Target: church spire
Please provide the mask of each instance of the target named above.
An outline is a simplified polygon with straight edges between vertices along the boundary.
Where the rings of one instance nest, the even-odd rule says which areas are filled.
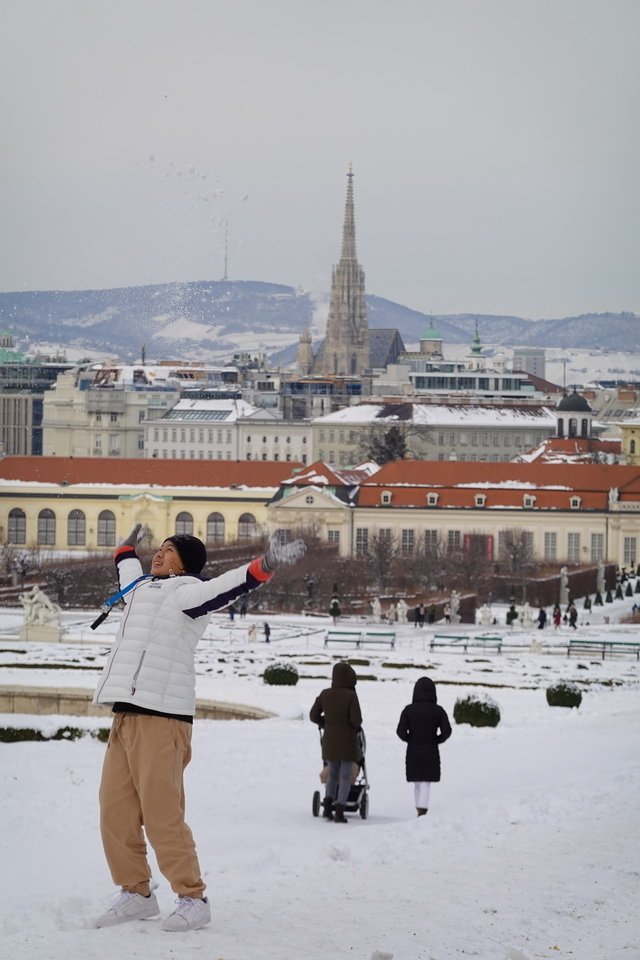
[[[348,180],[343,229],[343,233],[341,253],[340,261],[350,261],[357,262],[355,235],[355,224],[353,190],[353,177],[352,166],[350,163],[347,175]]]
[[[336,376],[361,376],[370,368],[370,342],[365,299],[365,280],[364,271],[357,261],[355,245],[355,224],[353,190],[353,173],[350,165],[347,177],[347,194],[344,219],[341,255],[338,265],[333,268],[330,304],[324,343],[314,364],[313,372]]]

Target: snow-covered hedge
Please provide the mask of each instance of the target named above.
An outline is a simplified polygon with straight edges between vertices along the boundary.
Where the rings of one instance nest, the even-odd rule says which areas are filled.
[[[473,726],[497,726],[501,718],[499,706],[491,697],[471,694],[466,697],[457,699],[454,706],[453,715],[455,722],[459,724],[466,723]]]
[[[559,681],[549,686],[546,690],[546,695],[547,701],[550,706],[573,707],[579,707],[582,699],[582,693],[576,684],[569,681]]]
[[[104,742],[108,739],[109,728],[90,729],[68,726],[63,726],[50,733],[31,727],[20,727],[2,726],[0,730],[0,742],[8,743],[28,741],[45,742],[53,740],[68,740],[72,741],[88,735],[96,738]]]
[[[297,669],[294,664],[289,663],[277,662],[266,667],[263,676],[264,683],[274,685],[296,685],[299,679],[299,674]]]

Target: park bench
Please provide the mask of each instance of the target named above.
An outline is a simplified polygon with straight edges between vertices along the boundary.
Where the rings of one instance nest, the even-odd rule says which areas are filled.
[[[571,651],[594,652],[600,653],[604,661],[607,650],[612,655],[615,653],[635,653],[636,659],[640,659],[640,641],[603,640],[589,639],[575,639],[571,638],[567,648],[567,656],[571,656]]]
[[[358,648],[363,645],[370,645],[383,644],[388,645],[394,650],[396,637],[395,632],[369,631],[335,630],[331,629],[326,632],[324,643],[325,648],[330,643],[352,643]]]
[[[367,645],[378,644],[382,644],[389,645],[391,649],[395,648],[396,635],[395,632],[389,631],[385,632],[377,631],[365,631],[361,637],[361,644]]]
[[[361,631],[345,630],[335,630],[331,629],[326,632],[324,643],[325,648],[330,643],[353,643],[357,647],[359,646],[361,638]]]
[[[503,641],[501,636],[493,635],[479,635],[473,636],[467,635],[435,634],[430,641],[430,649],[432,650],[437,647],[447,647],[462,648],[465,653],[469,647],[478,647],[482,648],[495,647],[497,652],[501,654],[501,650]]]

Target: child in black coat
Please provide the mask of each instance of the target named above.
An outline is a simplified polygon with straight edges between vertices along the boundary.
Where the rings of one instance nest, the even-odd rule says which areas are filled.
[[[446,711],[438,704],[435,683],[427,676],[418,679],[414,687],[413,701],[403,709],[396,732],[399,738],[407,744],[406,755],[406,780],[414,783],[415,802],[418,816],[426,814],[428,809],[430,788],[431,783],[440,781],[441,775],[439,745],[447,740],[451,734],[451,727]]]

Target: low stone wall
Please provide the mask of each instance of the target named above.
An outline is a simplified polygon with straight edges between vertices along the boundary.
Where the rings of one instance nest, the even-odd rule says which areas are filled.
[[[0,689],[0,713],[42,715],[91,716],[108,717],[112,716],[111,707],[92,704],[93,692],[74,688],[52,688],[13,686],[2,685]],[[198,700],[196,707],[196,718],[223,720],[265,719],[276,715],[260,708],[238,704],[204,700]]]

